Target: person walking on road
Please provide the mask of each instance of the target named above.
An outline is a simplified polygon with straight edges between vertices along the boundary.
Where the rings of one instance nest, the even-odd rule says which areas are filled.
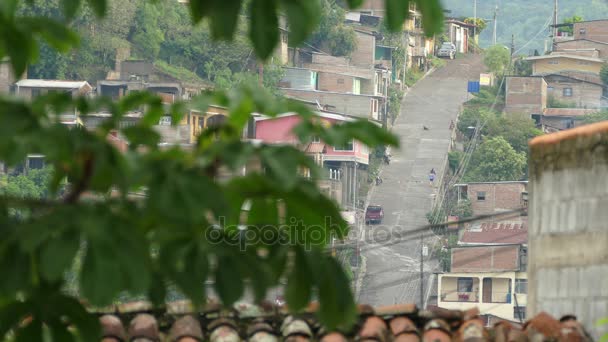
[[[432,168],[429,174],[429,181],[431,186],[433,186],[434,181],[436,174],[436,173],[434,169],[435,168]]]

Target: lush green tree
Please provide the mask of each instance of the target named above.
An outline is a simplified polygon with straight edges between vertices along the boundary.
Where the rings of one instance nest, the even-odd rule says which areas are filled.
[[[142,6],[138,7],[135,17],[136,25],[133,33],[132,40],[137,49],[136,52],[139,56],[153,62],[157,57],[160,51],[161,45],[164,40],[164,35],[159,25],[160,19],[162,16],[160,5],[155,3],[143,2]]]
[[[498,113],[484,106],[466,106],[461,113],[457,124],[458,129],[463,135],[468,136],[473,133],[473,128],[478,127],[482,129],[482,133],[486,132],[487,122],[495,120],[498,115]]]
[[[460,201],[456,201],[456,202],[450,209],[450,215],[457,216],[458,216],[459,220],[465,219],[473,216],[473,211],[471,202],[467,199],[461,199]]]
[[[533,71],[531,61],[526,60],[522,57],[518,57],[514,62],[514,74],[518,76],[531,76]]]
[[[483,59],[484,63],[489,70],[497,75],[503,74],[510,63],[511,59],[510,52],[505,46],[499,45],[495,45],[488,48],[484,51],[484,57]]]
[[[477,26],[476,29],[476,33],[479,34],[487,27],[487,21],[481,18],[467,17],[469,18],[465,18],[462,20],[466,23],[473,24]]]
[[[326,250],[327,242],[345,237],[347,226],[336,204],[322,194],[316,185],[320,172],[314,162],[296,147],[259,145],[241,139],[241,133],[254,111],[272,116],[287,112],[298,112],[302,121],[293,131],[302,143],[316,136],[331,145],[342,145],[355,139],[369,146],[398,144],[397,138],[367,121],[354,121],[326,128],[300,103],[270,96],[263,88],[244,85],[233,89],[203,94],[188,105],[204,112],[210,102],[227,108],[229,114],[225,123],[201,135],[191,150],[159,147],[160,136],[153,127],[167,111],[178,121],[188,107],[179,101],[166,109],[160,98],[144,92],[133,93],[112,104],[106,99],[73,98],[68,93],[53,93],[37,98],[32,104],[8,97],[0,98],[0,159],[13,167],[33,151],[44,155],[53,169],[49,190],[52,198],[43,200],[0,194],[0,226],[5,234],[0,242],[0,295],[1,337],[10,331],[17,341],[42,340],[43,329],[55,340],[73,340],[70,335],[76,331],[82,341],[99,340],[98,317],[86,311],[82,303],[97,307],[110,304],[121,294],[147,297],[157,306],[163,304],[168,288],[174,287],[192,300],[195,306],[205,303],[204,282],[210,277],[223,304],[231,307],[249,288],[259,302],[269,289],[286,280],[285,292],[290,311],[300,311],[314,295],[320,302],[318,317],[328,330],[353,325],[356,309],[348,278],[338,262]],[[16,14],[13,0],[0,4],[0,59],[8,57],[15,73],[19,76],[36,57],[39,40],[65,54],[80,43],[79,35],[67,26],[79,13],[80,0],[61,1],[62,17],[44,17]],[[279,5],[287,14],[294,45],[303,42],[314,29],[318,12],[308,2],[251,0],[249,37],[256,57],[265,61],[273,52],[279,39],[278,17]],[[207,18],[213,39],[233,39],[243,1],[229,1],[218,7],[215,2],[192,0],[188,2],[194,24]],[[57,113],[76,110],[83,115],[108,109],[113,116],[94,131],[71,129],[58,123]],[[422,10],[425,30],[432,36],[443,24],[441,7],[438,0],[415,0]],[[399,30],[407,13],[406,1],[387,0],[388,26]],[[64,293],[66,270],[80,262],[78,293]],[[118,129],[130,142],[128,151],[121,153],[106,140],[109,131]],[[131,127],[118,127],[122,117],[131,110],[146,107],[143,119]],[[100,17],[107,13],[107,0],[88,0],[92,12]],[[266,229],[273,229],[273,239],[248,241],[240,229],[268,238]],[[14,209],[36,212],[16,221],[6,213]],[[56,196],[63,179],[70,179],[69,191],[60,198]],[[262,165],[243,176],[241,171],[253,160]],[[142,30],[133,33],[158,39],[157,32]],[[157,39],[144,52],[155,58]],[[298,169],[312,171],[312,179],[299,176]],[[218,181],[226,170],[234,176],[224,181]],[[131,192],[144,189],[145,196],[131,196]],[[135,21],[147,21],[142,10]],[[352,7],[360,1],[350,0]]]
[[[573,15],[572,17],[565,18],[563,21],[564,24],[570,24],[584,21],[583,17],[577,15]],[[558,30],[560,32],[569,33],[571,36],[573,32],[573,28],[569,26],[565,26],[563,27],[559,27]]]
[[[511,181],[520,180],[524,175],[524,169],[526,165],[526,157],[524,153],[517,152],[503,137],[499,136],[485,140],[472,154],[468,168],[462,180],[468,182],[501,181]]]
[[[503,137],[513,148],[516,152],[523,153],[527,153],[528,147],[528,141],[534,137],[542,134],[541,130],[537,129],[533,120],[523,115],[503,115],[496,117],[492,120],[488,121],[487,126],[483,133],[490,137]]]
[[[321,12],[318,29],[311,35],[310,44],[322,51],[326,50],[333,55],[338,56],[348,56],[353,52],[356,47],[356,36],[353,28],[344,24],[346,10],[334,1],[330,0],[321,0]]]

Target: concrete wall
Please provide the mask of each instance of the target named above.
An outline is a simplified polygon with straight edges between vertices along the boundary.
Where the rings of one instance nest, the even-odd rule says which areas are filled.
[[[570,40],[572,41],[557,42],[557,51],[567,50],[582,49],[594,49],[598,50],[600,58],[608,58],[608,44],[604,44],[591,41],[587,40]]]
[[[533,75],[540,75],[558,73],[565,71],[578,71],[599,74],[602,64],[601,62],[586,61],[569,58],[562,58],[554,58],[539,60],[533,60]]]
[[[301,89],[314,90],[316,85],[314,79],[312,71],[306,69],[294,68],[284,68],[284,75],[280,82],[281,85],[287,88]]]
[[[530,316],[545,311],[554,315],[575,314],[592,333],[596,339],[603,333],[608,332],[608,326],[596,327],[597,319],[608,317],[608,126],[608,121],[535,138],[530,143],[530,201],[529,253],[528,272],[530,281],[527,312]]]
[[[573,31],[574,39],[586,39],[598,41],[603,42],[608,42],[608,20],[598,20],[594,21],[589,21],[585,22],[575,23],[573,27]]]
[[[369,67],[374,65],[375,57],[375,47],[376,43],[375,38],[372,34],[364,33],[355,30],[356,36],[357,46],[355,50],[351,55],[351,61],[352,65],[363,67]]]
[[[364,0],[362,5],[357,9],[360,11],[371,12],[372,15],[377,16],[384,17],[386,10],[385,12],[384,0]]]
[[[517,209],[523,206],[521,193],[526,190],[526,182],[506,182],[504,183],[474,183],[468,184],[467,190],[467,194],[472,206],[474,216],[481,215],[492,214],[497,212]],[[485,192],[485,200],[477,200],[477,192]]]
[[[588,83],[566,78],[562,78],[558,76],[550,76],[544,78],[547,83],[547,95],[557,100],[565,102],[573,102],[577,107],[584,108],[598,108],[601,106],[602,86],[597,84]],[[565,96],[563,90],[567,88],[572,89],[571,96]]]
[[[14,84],[15,80],[10,64],[6,61],[0,61],[0,93],[8,93],[10,90],[10,86]]]
[[[542,113],[544,108],[546,107],[547,85],[545,81],[540,77],[506,77],[506,87],[505,112],[510,114],[519,113],[525,114]]]
[[[353,89],[354,77],[350,76],[343,75],[332,73],[322,72],[318,74],[318,90],[323,91],[327,91],[347,93],[352,93]]]

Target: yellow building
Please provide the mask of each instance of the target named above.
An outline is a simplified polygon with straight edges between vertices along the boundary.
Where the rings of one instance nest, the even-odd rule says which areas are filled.
[[[212,127],[216,126],[224,122],[228,114],[227,108],[213,105],[210,105],[207,109],[205,113],[203,113],[197,110],[191,110],[187,118],[187,122],[190,126],[190,143],[194,143],[203,130]]]
[[[586,72],[595,74],[599,74],[601,67],[604,62],[601,58],[585,56],[563,53],[565,54],[553,54],[541,56],[532,56],[525,59],[532,62],[533,71],[533,75],[557,74],[563,72],[575,71],[580,72]]]

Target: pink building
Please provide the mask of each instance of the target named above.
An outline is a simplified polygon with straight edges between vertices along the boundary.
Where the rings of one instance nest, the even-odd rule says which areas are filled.
[[[284,144],[297,145],[327,171],[327,180],[321,181],[320,186],[328,188],[328,194],[344,207],[354,206],[358,202],[357,195],[360,185],[367,181],[367,170],[369,162],[369,150],[367,146],[355,140],[344,146],[337,147],[328,145],[318,139],[302,146],[293,132],[293,128],[302,121],[296,113],[286,113],[273,118],[262,116],[255,118],[255,139],[270,144]],[[338,114],[318,112],[318,119],[331,125],[356,120],[350,117]]]

